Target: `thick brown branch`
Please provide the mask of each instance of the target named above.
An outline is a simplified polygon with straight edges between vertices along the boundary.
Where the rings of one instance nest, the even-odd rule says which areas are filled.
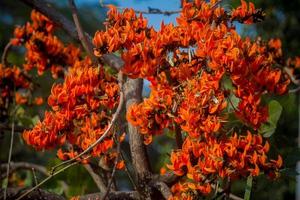
[[[109,66],[112,67],[118,71],[121,70],[124,64],[124,61],[119,57],[113,54],[106,54],[101,57],[101,61],[105,63]]]
[[[56,194],[52,193],[39,189],[33,191],[25,197],[24,196],[23,200],[31,200],[35,199],[42,200],[64,200],[64,198],[63,197]],[[8,188],[7,191],[7,199],[11,200],[15,199],[22,193],[27,191],[25,188],[25,190],[21,188]],[[0,199],[3,199],[3,194],[4,194],[3,190],[5,189],[0,189]]]
[[[136,174],[136,178],[138,182],[138,190],[142,193],[144,200],[150,198],[150,192],[151,194],[150,187],[148,186],[148,182],[150,179],[150,165],[147,153],[146,148],[143,142],[143,137],[140,133],[138,128],[129,123],[128,126],[129,141],[132,161],[133,167]],[[142,97],[143,79],[132,79],[128,78],[125,85],[126,111],[131,105],[142,102]]]
[[[172,195],[172,194],[169,187],[166,184],[166,183],[159,181],[152,183],[152,186],[158,190],[166,200],[168,200]]]
[[[62,28],[66,33],[74,39],[79,40],[78,36],[77,31],[73,23],[63,15],[56,10],[48,1],[42,0],[20,0],[29,6],[35,9],[41,13],[46,16],[58,26]]]
[[[139,132],[138,128],[130,124],[128,124],[129,141],[133,165],[138,176],[144,176],[144,175],[149,173],[150,169],[150,165],[148,159],[147,153],[145,147],[143,143],[143,138],[141,134]],[[128,108],[134,104],[139,103],[142,101],[142,96],[143,80],[141,79],[130,79],[128,78],[125,85],[126,110],[128,110]]]

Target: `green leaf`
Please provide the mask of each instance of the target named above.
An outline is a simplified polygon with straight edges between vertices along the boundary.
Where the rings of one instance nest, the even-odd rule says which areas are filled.
[[[246,184],[245,192],[244,196],[244,200],[250,200],[251,192],[252,188],[253,178],[252,176],[248,176]]]
[[[22,107],[20,106],[16,109],[15,114],[18,118],[19,117],[24,116],[25,112],[25,109]]]
[[[236,97],[236,96],[232,94],[233,95],[230,95],[229,99],[230,101],[229,106],[229,110],[231,111],[235,111],[236,107],[237,108],[240,101],[240,99]]]
[[[48,188],[47,190],[51,192],[55,193],[59,195],[62,195],[64,192],[64,184],[66,188],[67,187],[69,187],[61,181],[57,181],[53,186],[53,187]]]
[[[269,103],[268,108],[269,106],[269,117],[268,121],[273,124],[276,125],[277,125],[277,123],[279,119],[283,109],[281,105],[278,101],[273,100]]]
[[[2,183],[2,188],[7,188],[8,183],[8,179],[6,178],[5,178]]]
[[[283,109],[279,102],[277,101],[273,100],[269,102],[268,106],[269,114],[268,121],[262,125],[259,129],[259,133],[263,135],[265,137],[270,137],[275,131],[276,130],[278,121],[281,115]]]
[[[170,138],[175,139],[175,132],[171,130],[167,130],[165,135]]]
[[[27,187],[31,187],[33,182],[32,183],[33,176],[32,175],[32,171],[26,171],[26,177],[24,181],[24,186]]]
[[[31,120],[33,125],[37,124],[40,120],[39,116],[37,115],[33,117],[32,120]]]

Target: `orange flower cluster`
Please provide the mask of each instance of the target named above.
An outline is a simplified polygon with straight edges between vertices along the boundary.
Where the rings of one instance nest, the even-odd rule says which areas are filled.
[[[21,70],[15,66],[11,68],[9,67],[4,67],[1,63],[0,66],[0,73],[1,83],[0,81],[1,87],[1,96],[7,96],[9,92],[9,86],[13,84],[15,85],[16,89],[19,88],[29,88],[31,84],[27,77],[23,74]]]
[[[24,91],[30,89],[32,85],[30,81],[21,70],[21,69],[15,66],[13,67],[4,67],[1,63],[0,65],[0,117],[0,121],[7,120],[8,108],[9,104],[8,103],[13,101],[14,95],[15,95],[17,104],[22,104],[27,102],[27,97],[23,96],[19,93],[18,92],[14,93],[14,91],[18,91],[19,89],[23,89]]]
[[[272,160],[268,161],[267,154],[269,150],[269,143],[267,142],[263,143],[262,135],[254,135],[248,132],[246,136],[239,136],[236,134],[227,138],[215,138],[211,137],[201,141],[189,138],[186,139],[181,150],[171,154],[171,164],[167,165],[176,175],[181,176],[186,175],[185,179],[173,186],[172,191],[176,196],[183,192],[186,193],[193,191],[197,194],[197,192],[207,194],[211,192],[212,188],[208,182],[212,182],[219,177],[223,178],[228,177],[232,180],[238,179],[244,176],[252,175],[253,176],[258,176],[260,172],[264,172],[272,177],[278,176],[276,170],[282,166],[282,159],[279,155],[277,160]]]
[[[252,2],[249,2],[249,6],[244,0],[241,0],[241,5],[237,8],[233,10],[231,15],[232,19],[233,19],[242,23],[248,24],[252,24],[253,23],[258,22],[264,19],[264,14],[261,10],[257,10]]]
[[[244,39],[239,36],[232,22],[237,21],[247,24],[257,22],[263,18],[263,14],[260,10],[256,10],[252,3],[248,5],[242,0],[241,6],[228,12],[222,7],[218,5],[219,1],[213,0],[208,2],[203,0],[197,0],[192,2],[185,2],[180,15],[177,19],[177,25],[162,23],[160,30],[156,31],[151,27],[147,27],[147,20],[141,15],[137,16],[132,9],[126,9],[121,13],[111,5],[106,24],[106,30],[96,32],[94,39],[96,56],[119,50],[125,63],[122,71],[132,78],[145,78],[151,82],[151,95],[141,103],[133,106],[127,112],[128,121],[139,128],[145,139],[146,144],[151,143],[153,135],[160,134],[167,128],[173,130],[179,125],[184,141],[183,147],[172,153],[171,162],[168,168],[182,178],[180,183],[173,186],[174,199],[189,199],[193,197],[192,191],[207,194],[211,192],[211,183],[219,177],[224,178],[245,177],[250,175],[257,176],[260,172],[264,172],[272,177],[276,175],[282,164],[281,157],[276,160],[271,160],[266,156],[269,150],[268,145],[259,134],[234,134],[227,130],[224,125],[231,125],[226,122],[230,104],[241,123],[256,131],[268,118],[268,108],[261,104],[261,97],[267,93],[284,94],[290,81],[278,66],[284,66],[280,40],[275,39],[265,43],[259,39],[252,41],[248,38]],[[231,96],[235,96],[238,100],[236,108],[231,101]],[[231,83],[231,91],[225,88],[226,81]]]
[[[17,27],[14,32],[15,38],[12,39],[12,45],[24,45],[26,49],[26,53],[25,58],[26,64],[23,66],[26,71],[28,71],[36,67],[39,75],[43,74],[46,69],[51,69],[52,74],[55,79],[59,76],[63,76],[63,68],[67,66],[72,66],[76,61],[80,59],[80,50],[76,47],[71,44],[66,47],[57,37],[53,35],[55,25],[49,19],[38,12],[34,10],[31,13],[31,17],[32,23],[27,22],[25,26]]]
[[[287,67],[285,69],[287,73],[288,73],[292,80],[292,81],[295,85],[299,85],[300,83],[300,57],[298,56],[294,58],[289,58],[286,63]]]
[[[132,124],[140,127],[140,133],[144,134],[145,144],[150,144],[152,141],[152,135],[161,134],[163,129],[169,127],[172,121],[169,110],[170,110],[173,104],[174,93],[172,89],[167,87],[163,87],[162,88],[160,84],[158,87],[152,87],[151,94],[149,98],[142,103],[137,105],[131,106],[127,112],[127,120]]]
[[[103,67],[99,68],[94,68],[91,63],[91,59],[86,59],[82,61],[76,61],[75,66],[71,69],[65,79],[64,83],[60,84],[56,84],[52,86],[51,94],[48,99],[48,104],[52,107],[52,112],[46,112],[44,120],[40,122],[31,130],[26,131],[22,134],[26,142],[39,150],[52,148],[68,144],[71,148],[57,151],[59,158],[64,160],[75,156],[86,149],[100,137],[107,128],[113,111],[118,104],[119,98],[119,89],[117,79],[105,73]],[[108,151],[114,147],[113,134],[112,131],[103,141],[92,150],[91,154],[94,156],[105,155],[109,155],[110,151]]]

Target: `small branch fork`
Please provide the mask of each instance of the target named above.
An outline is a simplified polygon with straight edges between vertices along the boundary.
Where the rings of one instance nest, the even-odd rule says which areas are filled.
[[[42,181],[38,184],[33,187],[25,192],[25,193],[19,196],[16,200],[19,200],[23,198],[29,194],[33,191],[38,188],[45,183],[55,176],[59,174],[74,165],[78,164],[80,162],[75,162],[71,163],[70,165],[68,165],[54,173],[49,175],[49,176]],[[90,158],[88,157],[84,159]]]

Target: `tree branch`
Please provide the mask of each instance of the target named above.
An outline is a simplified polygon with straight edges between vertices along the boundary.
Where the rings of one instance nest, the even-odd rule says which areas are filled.
[[[120,152],[120,142],[118,142],[117,147],[117,157],[115,158],[113,170],[112,171],[110,180],[108,182],[107,189],[104,195],[103,200],[105,200],[107,197],[110,191],[114,178],[117,166],[119,160]],[[116,139],[115,141],[117,141]]]
[[[182,11],[179,10],[169,11],[163,11],[160,9],[156,8],[148,7],[147,11],[139,10],[134,9],[135,13],[140,14],[159,14],[169,16],[174,14],[178,14]],[[101,7],[105,7],[107,8],[108,6],[104,4],[100,1],[100,5]],[[117,7],[117,9],[122,10],[126,9],[122,7]]]
[[[157,182],[152,183],[152,186],[158,190],[166,200],[168,200],[172,195],[172,194],[169,187],[166,184],[166,183],[159,181],[155,181]]]
[[[144,175],[149,173],[150,169],[150,165],[145,147],[143,143],[143,137],[139,132],[138,128],[134,126],[129,123],[128,126],[128,130],[130,147],[133,164],[133,168],[134,167],[138,177],[143,177]],[[142,102],[142,96],[143,80],[141,79],[130,79],[128,78],[125,84],[126,111],[131,105]]]
[[[49,174],[46,168],[43,166],[32,163],[24,162],[11,162],[10,165],[10,173],[12,173],[20,169],[32,170],[33,169],[43,174],[44,175],[48,176]],[[7,165],[7,163],[0,165],[0,169],[2,170],[6,169]],[[1,179],[5,178],[4,174],[3,176],[2,174],[0,178]]]
[[[181,132],[181,130],[180,126],[176,123],[175,124],[175,137],[178,150],[179,149],[180,149],[182,148],[183,140]]]
[[[31,7],[35,9],[41,13],[46,16],[58,26],[62,28],[66,33],[74,39],[78,41],[79,41],[77,31],[73,23],[63,15],[54,8],[48,1],[42,0],[19,0]]]
[[[128,127],[129,141],[132,161],[133,167],[136,174],[136,179],[138,182],[138,190],[142,195],[144,199],[150,198],[151,189],[148,185],[148,181],[151,179],[150,165],[147,153],[146,148],[143,142],[143,137],[140,133],[137,127],[133,126],[132,124],[128,123]],[[132,79],[128,78],[125,84],[126,111],[131,105],[142,102],[142,97],[143,79]]]
[[[10,137],[11,135],[10,143],[9,152],[7,164],[7,170],[6,172],[7,182],[5,182],[4,189],[4,200],[6,200],[7,196],[7,192],[8,182],[10,171],[10,167],[12,154],[14,139],[14,134],[15,118],[15,112],[13,112],[12,119],[12,124],[11,133]],[[13,100],[13,106],[15,106],[15,100]],[[14,86],[14,93],[16,89],[15,88]]]
[[[5,47],[2,55],[1,62],[1,63],[4,68],[7,64],[7,59],[8,53],[10,49],[12,46],[11,40],[9,43],[7,43]]]
[[[112,200],[139,200],[141,199],[138,192],[134,191],[117,191],[115,192],[110,192],[107,197],[107,199]],[[103,194],[101,193],[92,193],[94,194],[90,194],[82,196],[79,197],[80,200],[88,200],[97,199],[101,199],[103,198]]]
[[[162,182],[166,183],[168,186],[172,185],[180,179],[180,177],[175,174],[173,173],[175,172],[167,172],[163,175],[159,175],[157,174],[153,175],[152,180],[152,181],[156,182],[154,181]]]
[[[78,37],[81,42],[81,43],[85,50],[88,54],[91,59],[92,59],[94,63],[97,63],[97,58],[94,56],[93,51],[93,47],[92,45],[88,40],[83,30],[79,20],[78,13],[74,0],[69,0],[69,4],[71,8],[73,20],[75,24],[78,33]]]
[[[48,1],[44,0],[18,0],[21,1],[30,7],[35,9],[41,13],[46,16],[59,27],[63,29],[70,37],[79,42],[80,42],[79,36],[75,26],[73,22],[68,19],[63,15],[56,10]],[[121,58],[111,53],[109,54],[104,55],[99,59],[104,63],[105,63],[118,71],[121,69],[124,63]],[[88,33],[84,32],[85,37],[86,35],[88,46],[94,47],[91,40],[91,36]]]
[[[107,192],[105,191],[107,190],[105,185],[100,176],[94,172],[93,168],[88,164],[85,164],[83,165],[84,167],[88,172],[89,173],[96,184],[101,193]]]
[[[76,164],[78,164],[78,162],[75,162],[68,165],[54,173],[49,175],[49,176],[42,181],[38,184],[32,188],[26,191],[17,198],[15,199],[18,200],[25,198],[23,197],[28,197],[29,194],[33,192],[33,191],[37,189],[42,185],[55,176],[63,172],[67,169],[71,167]]]
[[[39,189],[33,191],[25,197],[24,196],[23,200],[30,200],[34,199],[45,200],[64,200],[64,198],[63,197],[56,194],[52,193]],[[7,188],[7,198],[10,199],[16,199],[20,194],[29,190],[29,189],[15,188]],[[0,189],[0,199],[3,199],[4,189]]]

